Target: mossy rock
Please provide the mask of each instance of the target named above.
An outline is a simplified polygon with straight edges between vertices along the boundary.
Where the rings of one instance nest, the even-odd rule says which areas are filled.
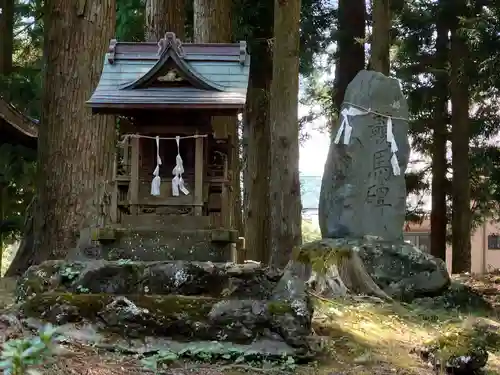
[[[269,298],[282,274],[276,270],[263,266],[251,264],[243,264],[177,261],[151,262],[124,261],[86,261],[82,262],[60,261],[49,261],[29,268],[19,282],[16,295],[19,300],[23,300],[33,295],[48,292],[66,292],[83,294],[87,293],[94,294],[104,293],[118,295],[147,294],[156,294],[195,295],[211,297],[265,299]]]
[[[492,344],[498,345],[497,337],[494,342],[491,332],[484,331],[484,327],[478,326],[471,326],[467,327],[459,326],[448,326],[443,334],[427,342],[418,352],[423,360],[433,365],[436,370],[444,370],[450,374],[459,375],[465,375],[478,373],[486,366],[488,359],[488,350]]]
[[[295,312],[294,308],[287,302],[263,300],[227,300],[219,298],[198,296],[154,295],[144,295],[114,296],[106,294],[79,294],[50,292],[37,295],[26,300],[22,305],[22,311],[27,316],[41,319],[56,324],[84,321],[102,324],[105,330],[124,334],[130,337],[157,336],[168,337],[179,341],[200,340],[228,341],[243,344],[248,344],[259,338],[265,338],[282,341],[293,347],[308,350],[306,337],[310,334],[310,323]]]

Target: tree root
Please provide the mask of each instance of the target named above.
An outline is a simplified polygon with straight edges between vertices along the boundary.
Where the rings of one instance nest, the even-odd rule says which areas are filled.
[[[307,282],[312,291],[316,294],[325,298],[330,298],[338,296],[345,296],[349,294],[359,294],[375,296],[386,301],[393,301],[373,280],[367,272],[361,259],[356,251],[350,248],[336,248],[334,240],[330,239],[320,239],[303,245],[297,249],[294,255],[295,260],[312,265],[312,272],[311,276]]]

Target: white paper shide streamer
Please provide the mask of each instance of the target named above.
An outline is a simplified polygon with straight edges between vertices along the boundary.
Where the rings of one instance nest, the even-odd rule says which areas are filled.
[[[151,188],[151,195],[156,196],[160,196],[160,191],[161,179],[159,175],[160,165],[161,167],[162,163],[160,156],[159,147],[159,140],[160,142],[159,136],[156,136],[156,153],[157,163],[156,168],[155,168],[153,173],[154,177],[152,181]]]
[[[176,165],[172,171],[174,177],[172,180],[172,195],[178,197],[181,191],[185,195],[189,195],[189,192],[185,186],[182,177],[183,172],[184,174],[183,161],[180,155],[180,138],[178,135],[176,138],[177,148]]]
[[[335,144],[339,144],[343,133],[343,144],[349,145],[352,132],[352,127],[349,122],[349,116],[355,116],[366,115],[373,112],[369,109],[365,110],[356,108],[351,106],[347,108],[345,108],[341,111],[342,121],[334,140]],[[389,144],[390,142],[391,156],[390,162],[392,167],[393,174],[397,176],[401,174],[397,154],[398,148],[394,137],[393,130],[392,117],[381,115],[387,118],[387,135],[386,139]],[[375,114],[379,115],[381,114],[377,113]]]

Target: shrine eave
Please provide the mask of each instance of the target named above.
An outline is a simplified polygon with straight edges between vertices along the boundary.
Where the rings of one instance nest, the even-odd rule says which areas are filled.
[[[182,43],[172,32],[168,32],[158,43],[123,43],[112,40],[104,60],[102,73],[98,84],[87,104],[96,112],[120,109],[196,109],[238,111],[245,107],[250,67],[250,59],[245,42],[229,44],[204,44]]]
[[[0,134],[3,134],[0,138],[0,143],[19,144],[32,149],[36,149],[37,145],[38,131],[37,122],[25,115],[15,107],[0,97]]]

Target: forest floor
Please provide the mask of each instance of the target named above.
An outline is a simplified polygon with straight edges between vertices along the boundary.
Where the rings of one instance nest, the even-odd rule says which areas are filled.
[[[464,314],[452,309],[440,308],[427,309],[421,306],[413,305],[388,304],[374,301],[358,299],[340,299],[332,301],[318,301],[317,311],[314,323],[314,332],[313,339],[320,349],[317,359],[313,364],[298,366],[292,373],[303,375],[331,375],[398,374],[413,375],[436,374],[433,370],[415,355],[411,354],[411,350],[429,339],[446,331],[451,324],[465,324],[469,321],[480,317],[479,313],[472,312]],[[65,354],[56,358],[42,373],[58,375],[131,375],[153,374],[142,366],[139,358],[101,351],[90,347],[69,345]],[[283,368],[259,367],[255,364],[226,365],[176,361],[158,373],[168,375],[229,375],[252,374],[287,374]],[[462,276],[455,279],[473,288],[500,311],[500,271],[481,277]],[[5,307],[13,303],[12,293],[15,282],[3,278],[0,283],[0,304]],[[490,353],[486,374],[500,374],[500,353]],[[495,315],[481,316],[495,324],[500,321]],[[0,339],[5,340],[8,333],[0,327]],[[9,332],[9,338],[16,337],[21,333]]]

